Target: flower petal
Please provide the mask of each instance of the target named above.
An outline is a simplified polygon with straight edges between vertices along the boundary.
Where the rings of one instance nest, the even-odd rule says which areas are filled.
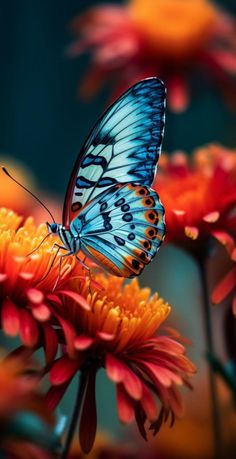
[[[185,226],[185,235],[189,238],[193,240],[196,240],[198,238],[199,232],[198,228],[193,226]]]
[[[84,335],[78,335],[80,336],[76,336],[76,337],[74,340],[74,346],[76,350],[83,350],[87,349],[94,343],[94,339],[88,336]]]
[[[236,269],[235,267],[222,279],[214,290],[212,296],[212,302],[216,304],[217,304],[224,300],[235,287],[236,283]]]
[[[30,302],[30,303],[37,304],[41,304],[43,302],[44,296],[41,290],[39,290],[35,288],[29,288],[26,293],[28,298]]]
[[[215,212],[211,212],[203,217],[203,220],[208,223],[214,223],[219,220],[220,215],[219,211],[213,211]]]
[[[58,293],[56,294],[62,294],[68,297],[77,303],[84,309],[87,311],[90,311],[91,309],[90,305],[88,303],[85,299],[84,297],[77,293],[73,291],[67,290],[61,290],[56,292]]]
[[[57,406],[60,402],[63,397],[65,392],[67,388],[70,383],[70,381],[69,379],[66,383],[58,386],[53,386],[51,387],[46,395],[45,400],[48,407],[50,411],[54,411]]]
[[[230,256],[235,246],[234,239],[227,233],[223,231],[212,231],[211,233],[213,237],[215,237],[221,245],[222,244],[226,249]]]
[[[155,399],[150,391],[144,383],[142,386],[142,397],[140,402],[146,414],[147,418],[151,421],[155,421],[157,417],[158,413],[157,406]]]
[[[120,421],[124,423],[129,423],[133,421],[134,417],[134,406],[123,387],[123,385],[119,384],[117,386],[117,401],[118,413]]]
[[[60,385],[66,382],[72,378],[80,367],[80,366],[82,362],[82,358],[76,360],[72,360],[66,355],[65,355],[55,361],[50,371],[49,376],[49,377],[51,384],[56,385]]]
[[[50,310],[47,305],[43,304],[39,304],[38,306],[34,306],[32,309],[32,315],[40,322],[45,322],[50,319],[51,314]]]
[[[24,309],[23,309],[19,311],[20,313],[19,318],[20,316],[20,337],[24,345],[27,346],[31,347],[35,346],[38,340],[39,334],[38,327],[36,321],[28,311]]]
[[[5,333],[10,336],[16,336],[19,332],[19,313],[17,308],[14,303],[9,299],[11,298],[7,298],[3,301],[2,308],[2,312],[1,316],[2,318],[2,327]]]
[[[105,366],[107,374],[107,375],[113,382],[118,383],[124,380],[125,374],[124,368],[121,362],[113,356],[112,355],[107,353],[106,356]]]
[[[43,328],[44,338],[44,348],[45,352],[46,362],[48,365],[56,357],[58,346],[58,338],[56,333],[54,329],[48,324],[44,324]]]

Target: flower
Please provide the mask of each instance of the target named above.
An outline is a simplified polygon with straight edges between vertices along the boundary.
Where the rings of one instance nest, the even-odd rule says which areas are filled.
[[[235,100],[235,91],[232,77],[236,71],[235,20],[228,14],[224,13],[208,0],[131,0],[124,6],[117,6],[111,5],[95,7],[81,15],[72,22],[72,31],[77,38],[74,44],[70,48],[70,56],[77,56],[86,51],[92,52],[92,65],[84,80],[80,89],[80,93],[87,96],[92,94],[102,85],[105,80],[115,81],[116,90],[120,93],[132,84],[143,78],[158,75],[166,82],[169,96],[168,100],[170,109],[177,112],[183,111],[189,104],[189,80],[192,74],[199,74],[199,67],[204,76],[209,75],[220,87],[229,101]]]
[[[67,299],[63,305],[55,304],[55,312],[63,318],[64,339],[60,330],[58,330],[65,353],[52,364],[49,375],[52,386],[48,394],[48,402],[51,410],[58,404],[75,374],[80,370],[80,387],[78,399],[82,404],[79,409],[76,402],[76,415],[80,417],[80,441],[82,450],[87,453],[91,450],[96,433],[96,410],[95,389],[96,375],[99,368],[104,368],[109,379],[116,384],[118,414],[122,423],[129,423],[135,418],[141,434],[146,440],[147,436],[145,426],[146,420],[150,421],[150,429],[156,434],[162,423],[170,418],[170,423],[174,423],[174,418],[181,415],[183,409],[179,389],[180,385],[189,385],[188,379],[195,371],[195,367],[185,355],[185,349],[178,334],[173,332],[166,335],[154,335],[170,313],[170,306],[156,294],[150,298],[150,290],[146,288],[140,289],[137,279],[124,286],[124,279],[98,273],[95,279],[101,290],[95,288],[91,290],[89,282],[83,283],[77,280],[78,290],[90,306],[90,310],[79,308],[77,303]],[[160,400],[161,408],[157,407],[156,398]]]
[[[80,300],[79,296],[72,292],[69,286],[70,279],[76,275],[84,276],[82,268],[73,256],[62,260],[59,279],[59,271],[60,255],[54,245],[57,240],[51,235],[47,237],[40,247],[38,247],[48,233],[46,225],[35,226],[31,216],[22,225],[22,218],[12,211],[2,208],[0,212],[0,304],[1,322],[3,330],[8,336],[19,336],[24,346],[33,348],[39,345],[41,340],[45,348],[47,360],[53,359],[56,354],[58,341],[51,322],[51,299],[60,302],[62,296],[69,295]],[[57,286],[53,292],[56,282]],[[29,255],[36,248],[35,252]]]
[[[231,256],[234,246],[233,236],[236,229],[236,219],[233,213],[236,197],[236,158],[234,150],[227,149],[218,145],[209,145],[195,151],[190,160],[183,152],[177,152],[170,157],[163,155],[160,162],[158,176],[154,182],[153,187],[161,194],[163,204],[166,210],[166,219],[167,233],[166,240],[188,250],[196,255],[205,254],[209,247],[209,240],[213,238],[224,245]]]
[[[34,459],[40,458],[45,459],[52,457],[50,452],[59,447],[59,440],[56,434],[53,432],[54,420],[46,405],[45,401],[39,390],[39,379],[35,365],[30,361],[26,355],[11,355],[5,356],[1,355],[0,360],[0,455],[7,458],[16,459],[23,459],[27,457]]]

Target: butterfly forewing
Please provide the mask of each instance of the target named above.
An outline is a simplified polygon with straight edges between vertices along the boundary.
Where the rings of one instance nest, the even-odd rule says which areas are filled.
[[[81,237],[81,248],[84,253],[115,275],[126,277],[133,277],[139,275],[143,269],[152,259],[155,255],[164,237],[165,232],[164,213],[163,207],[156,192],[147,186],[132,184],[116,185],[108,189],[91,201],[71,223],[71,227],[75,235],[77,227]]]
[[[119,98],[105,113],[95,126],[83,147],[76,162],[67,190],[63,212],[63,223],[66,227],[79,213],[84,206],[102,192],[115,184],[124,183],[138,183],[142,185],[151,185],[154,177],[156,164],[159,158],[164,128],[165,88],[163,83],[157,78],[149,78],[138,83],[132,87]]]

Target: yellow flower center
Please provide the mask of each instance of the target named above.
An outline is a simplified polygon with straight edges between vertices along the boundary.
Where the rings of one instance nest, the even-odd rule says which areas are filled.
[[[73,315],[72,319],[82,331],[92,337],[96,337],[98,332],[108,335],[108,341],[110,346],[117,352],[130,349],[140,343],[153,336],[163,321],[166,319],[170,312],[170,306],[161,298],[159,298],[157,293],[150,298],[150,288],[140,288],[137,279],[132,280],[131,282],[123,286],[124,279],[115,277],[110,275],[98,274],[95,279],[103,289],[95,292],[91,295],[88,291],[88,285],[84,286],[83,296],[87,297],[87,299],[91,306],[91,311],[85,311],[77,307],[73,308]],[[114,338],[109,342],[109,335]]]
[[[167,58],[183,58],[198,51],[206,44],[206,40],[210,38],[217,20],[217,10],[209,1],[205,0],[130,0],[130,4],[129,8],[131,16],[133,19],[143,31],[155,51]]]

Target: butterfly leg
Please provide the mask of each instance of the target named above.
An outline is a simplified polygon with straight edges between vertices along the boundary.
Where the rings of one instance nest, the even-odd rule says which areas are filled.
[[[74,252],[67,252],[67,253],[60,256],[59,265],[59,269],[58,276],[54,285],[52,291],[55,291],[56,288],[60,279],[61,275],[61,271],[63,258],[67,257],[74,254],[72,253]],[[59,245],[58,251],[59,251],[61,247]],[[63,247],[65,250],[67,249]]]
[[[91,271],[89,267],[76,255],[75,256],[78,261],[82,266],[88,273],[89,279],[89,291],[91,295]],[[84,261],[86,258],[85,256],[85,258]]]

